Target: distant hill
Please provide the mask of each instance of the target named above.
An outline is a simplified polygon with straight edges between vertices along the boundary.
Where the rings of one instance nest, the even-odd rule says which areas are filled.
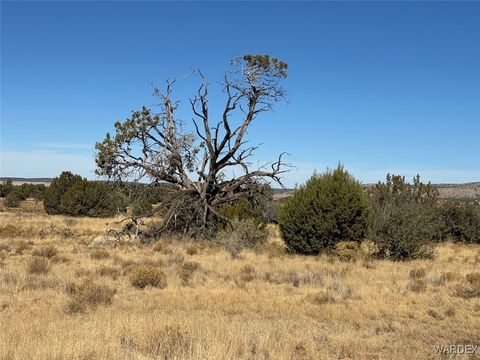
[[[480,182],[470,182],[472,183],[454,184],[433,184],[438,189],[440,198],[442,199],[459,200],[467,200],[480,199]],[[274,189],[274,199],[277,200],[291,195],[295,190],[293,189]],[[376,184],[365,184],[364,186],[368,188]]]
[[[2,182],[8,180],[12,180],[13,185],[21,185],[25,183],[38,184],[44,184],[47,186],[50,184],[53,179],[54,178],[31,178],[11,177],[0,177],[0,182]]]
[[[46,182],[50,182],[54,179],[52,178],[30,178],[12,177],[0,177],[0,181],[5,181],[9,179],[13,181],[20,182],[29,183],[42,182],[42,183]]]

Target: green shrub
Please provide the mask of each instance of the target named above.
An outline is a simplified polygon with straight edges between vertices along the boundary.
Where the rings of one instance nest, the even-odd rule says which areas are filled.
[[[68,190],[62,197],[61,202],[62,213],[73,216],[109,217],[115,215],[118,211],[122,211],[125,209],[125,205],[119,197],[115,193],[111,187],[105,183],[93,181],[85,181],[77,183]]]
[[[123,196],[110,185],[102,182],[94,181],[89,181],[69,172],[63,172],[60,176],[54,179],[44,194],[44,205],[45,211],[49,214],[60,214],[74,216],[106,217],[115,215],[118,211],[124,211],[126,204]]]
[[[418,175],[414,179],[413,184],[407,183],[404,177],[387,175],[386,183],[379,183],[369,190],[372,209],[372,220],[370,228],[370,238],[375,244],[376,256],[380,258],[388,258],[392,260],[408,260],[420,258],[431,258],[435,255],[434,241],[438,235],[438,223],[435,213],[438,195],[437,191],[430,183],[426,184],[421,183]]]
[[[264,219],[260,208],[255,208],[246,198],[242,198],[234,203],[224,205],[219,209],[219,213],[226,218],[231,220],[236,219],[242,220],[249,219],[253,219],[256,223],[260,225],[264,225]]]
[[[3,181],[0,185],[0,197],[6,197],[6,196],[13,188],[13,183],[11,179],[7,179],[9,180]]]
[[[49,187],[45,190],[44,197],[44,208],[47,214],[54,215],[62,214],[64,210],[62,208],[62,198],[67,191],[75,185],[84,181],[79,175],[75,175],[70,172],[62,172],[60,176],[56,178],[54,178]]]
[[[230,254],[234,258],[238,257],[241,251],[246,248],[253,248],[266,242],[268,234],[264,226],[258,224],[252,219],[239,220],[238,218],[235,218],[223,229],[217,233],[217,240]]]
[[[237,218],[241,220],[252,219],[258,224],[264,225],[267,223],[277,222],[276,208],[273,202],[273,190],[269,185],[256,182],[252,182],[248,184],[251,190],[248,196],[242,196],[241,198],[234,202],[222,205],[218,210],[221,215],[231,220]]]
[[[354,241],[359,242],[364,239],[367,229],[369,214],[369,207],[368,200],[360,183],[353,178],[340,164],[335,171],[328,171],[321,175],[315,174],[290,197],[285,200],[280,210],[279,219],[280,231],[289,251],[306,254],[317,254],[325,249],[333,249],[336,243],[343,241]]]
[[[437,233],[437,227],[433,218],[422,206],[416,205],[407,204],[395,206],[383,214],[378,214],[378,218],[372,233],[371,239],[373,240],[376,246],[376,256],[380,258],[386,258],[397,261],[400,261],[425,258],[432,258],[435,254],[434,240]]]
[[[471,243],[480,243],[480,204],[454,202],[450,201],[440,205],[438,209],[438,218],[440,222],[440,240],[446,240],[450,239],[456,241]]]
[[[25,200],[28,198],[33,198],[37,200],[41,200],[43,198],[43,194],[46,188],[44,184],[39,184],[35,185],[33,184],[25,183],[18,186],[11,186],[9,191],[6,195],[9,193],[14,193],[21,200]],[[7,188],[8,190],[8,185]]]
[[[145,216],[151,213],[153,209],[151,199],[150,200],[148,196],[145,195],[138,198],[134,200],[132,204],[133,215],[141,217],[141,216]]]

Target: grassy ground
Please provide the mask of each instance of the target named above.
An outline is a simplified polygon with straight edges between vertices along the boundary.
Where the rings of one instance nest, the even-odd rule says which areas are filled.
[[[116,219],[74,219],[37,213],[1,211],[0,219],[0,359],[308,359],[432,359],[441,357],[435,353],[435,345],[467,344],[480,346],[480,289],[475,293],[475,275],[466,275],[480,272],[479,246],[445,244],[440,247],[436,260],[401,263],[360,259],[354,262],[343,262],[333,257],[307,257],[285,254],[276,230],[272,227],[270,244],[257,253],[245,252],[242,259],[232,260],[227,252],[214,245],[162,240],[156,247],[131,243],[111,244],[102,242],[104,230],[115,226]],[[162,273],[159,287],[136,288],[130,283],[139,266]],[[463,355],[458,358],[480,358],[480,350],[474,355]]]

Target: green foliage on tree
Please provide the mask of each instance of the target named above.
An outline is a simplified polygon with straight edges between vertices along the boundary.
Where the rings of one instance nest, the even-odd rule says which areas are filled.
[[[0,197],[6,197],[9,192],[13,189],[13,184],[11,179],[7,179],[9,180],[3,181],[0,185]]]
[[[290,197],[286,199],[280,210],[279,219],[280,231],[289,251],[306,254],[317,254],[326,249],[333,249],[336,243],[343,241],[355,241],[359,242],[363,240],[367,230],[369,215],[369,208],[368,199],[361,184],[352,177],[340,164],[335,170],[326,172],[320,175],[315,174]]]
[[[405,181],[405,177],[388,174],[385,182],[380,182],[373,187],[369,191],[372,208],[372,219],[369,236],[376,246],[376,255],[380,258],[388,258],[394,260],[408,260],[420,258],[431,258],[434,254],[434,248],[433,243],[437,237],[439,228],[435,215],[435,210],[438,203],[438,192],[433,185],[422,183],[418,174],[411,184]]]
[[[256,184],[251,188],[256,188],[257,190],[243,196],[237,200],[231,202],[223,205],[219,208],[218,213],[222,216],[230,220],[236,219],[241,220],[245,220],[249,219],[253,220],[255,224],[263,228],[266,224],[275,221],[275,215],[273,212],[273,189],[267,184]],[[220,225],[225,224],[224,222],[220,222]]]
[[[44,194],[44,200],[43,202],[45,211],[51,215],[58,215],[64,213],[64,210],[62,206],[62,199],[65,194],[78,183],[82,183],[83,179],[79,175],[75,175],[67,171],[63,171],[59,177],[54,178],[50,185],[46,190]]]
[[[265,220],[263,216],[261,208],[256,206],[250,202],[246,198],[242,198],[232,203],[223,205],[219,210],[219,214],[230,220],[232,220],[236,218],[240,220],[252,219],[257,225],[265,225]]]
[[[48,214],[61,214],[73,216],[81,216],[106,217],[115,215],[117,212],[125,210],[126,203],[123,195],[117,191],[108,184],[101,182],[89,181],[69,172],[63,172],[59,177],[54,179],[44,195],[44,208]]]
[[[437,212],[437,216],[440,223],[440,240],[450,240],[471,243],[480,243],[480,204],[460,202],[448,201],[440,205]]]
[[[131,204],[133,212],[133,215],[137,217],[141,217],[146,216],[151,213],[153,209],[152,204],[152,198],[145,194],[143,196],[135,197],[133,203]]]
[[[13,180],[9,179],[3,182],[0,186],[0,197],[6,197],[9,193],[13,192],[17,198],[21,200],[25,200],[28,198],[33,198],[36,200],[40,200],[43,198],[43,194],[46,188],[44,184],[35,184],[25,183],[21,185],[17,186],[13,185],[12,181]]]

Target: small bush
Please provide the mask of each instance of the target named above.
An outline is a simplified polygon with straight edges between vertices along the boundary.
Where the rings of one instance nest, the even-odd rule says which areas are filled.
[[[396,261],[401,261],[417,259],[430,259],[434,257],[436,252],[434,241],[435,233],[434,221],[429,214],[424,213],[422,207],[405,204],[397,206],[390,210],[388,214],[385,214],[376,225],[375,232],[372,238],[376,244],[377,248],[376,256],[380,258],[387,258]]]
[[[336,282],[334,282],[330,287],[329,285],[328,290],[333,290],[340,298],[344,300],[352,298],[352,292],[351,288],[348,287],[340,284]]]
[[[253,219],[240,220],[236,218],[229,223],[225,229],[218,232],[217,236],[217,240],[230,254],[233,258],[237,258],[242,250],[246,248],[253,248],[266,242],[268,233],[264,227],[257,225]]]
[[[188,332],[178,327],[168,326],[154,331],[146,336],[145,340],[138,350],[156,359],[186,359],[191,357],[191,353],[193,349],[191,338]]]
[[[293,252],[308,254],[317,254],[326,249],[334,249],[336,243],[343,241],[354,241],[359,242],[363,240],[366,234],[369,216],[369,207],[368,200],[360,183],[353,178],[341,165],[335,171],[328,171],[321,175],[314,175],[290,197],[285,200],[279,215],[279,223],[282,236],[288,249]]]
[[[182,286],[186,286],[190,285],[191,278],[193,277],[194,272],[201,268],[200,264],[196,262],[184,262],[178,269],[178,274],[181,281]]]
[[[21,199],[17,193],[13,190],[6,195],[5,202],[5,206],[11,208],[15,208],[19,207],[21,200]]]
[[[427,284],[426,284],[425,280],[416,278],[408,283],[407,288],[411,291],[416,293],[425,292],[427,288]]]
[[[253,281],[255,278],[256,272],[255,268],[251,265],[247,265],[249,264],[245,265],[240,269],[240,280],[247,282]]]
[[[426,269],[424,268],[415,268],[410,271],[409,276],[412,279],[421,279],[425,277],[426,275]]]
[[[51,258],[57,254],[57,250],[54,246],[50,245],[48,246],[44,246],[40,248],[36,249],[32,252],[33,255],[38,256],[49,258]]]
[[[443,320],[444,318],[444,317],[434,310],[432,309],[428,309],[426,313],[433,318],[437,320]]]
[[[480,287],[476,286],[472,284],[464,285],[466,284],[460,284],[455,287],[454,294],[456,296],[465,299],[469,299],[473,298],[480,297]]]
[[[99,305],[108,305],[112,303],[113,298],[117,291],[105,285],[96,284],[90,279],[86,279],[78,285],[74,284],[67,284],[66,289],[71,298],[71,300],[67,306],[67,312],[72,313],[83,312],[88,308],[94,308]]]
[[[48,273],[49,269],[49,264],[47,259],[40,257],[35,256],[35,257],[30,258],[27,265],[27,269],[28,273],[33,274],[43,274]]]
[[[329,303],[333,303],[337,301],[336,300],[332,293],[326,290],[322,290],[308,297],[313,304],[321,305]]]
[[[347,262],[354,262],[361,257],[361,252],[359,244],[356,242],[349,242],[343,241],[345,242],[340,242],[335,245],[335,249],[334,254],[338,257],[340,261]]]
[[[153,266],[147,265],[139,266],[133,269],[130,273],[130,281],[131,285],[137,288],[143,289],[147,286],[157,287],[162,289],[167,286],[167,280],[165,275],[162,271],[157,268]]]
[[[434,212],[438,197],[438,192],[430,183],[426,184],[422,183],[419,176],[415,177],[412,184],[406,182],[404,177],[393,175],[387,175],[386,183],[379,183],[369,190],[373,214],[370,229],[370,237],[375,244],[376,250],[375,255],[380,258],[388,258],[395,261],[401,261],[422,258],[432,258],[435,254],[434,242],[438,235],[438,222]]]
[[[466,279],[470,284],[475,286],[479,288],[480,290],[480,273],[476,272],[477,273],[470,273],[466,275]]]
[[[110,257],[110,255],[107,250],[98,249],[93,251],[90,254],[90,258],[94,260],[100,260],[105,259]]]

